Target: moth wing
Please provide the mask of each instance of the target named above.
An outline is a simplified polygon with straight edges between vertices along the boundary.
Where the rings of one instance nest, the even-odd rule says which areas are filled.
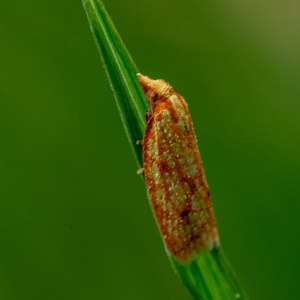
[[[188,260],[195,251],[206,249],[211,249],[217,241],[217,235],[214,215],[209,197],[209,190],[204,175],[200,155],[189,112],[186,104],[181,96],[175,94],[162,104],[157,106],[152,116],[148,121],[144,137],[143,151],[144,173],[149,196],[157,221],[165,243],[171,254],[179,260],[184,261]]]

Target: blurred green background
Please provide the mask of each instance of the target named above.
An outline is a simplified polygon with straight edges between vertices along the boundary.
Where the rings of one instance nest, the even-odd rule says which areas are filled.
[[[0,85],[1,89],[0,130],[0,299],[147,299],[190,299],[189,294],[171,269],[147,201],[145,186],[136,172],[137,167],[125,136],[121,121],[80,1],[0,1]],[[189,103],[216,212],[222,244],[250,299],[300,299],[299,281],[300,169],[300,108],[300,2],[288,0],[214,1],[109,0],[105,5],[141,72],[153,78],[162,78],[170,82],[176,91],[183,95]]]

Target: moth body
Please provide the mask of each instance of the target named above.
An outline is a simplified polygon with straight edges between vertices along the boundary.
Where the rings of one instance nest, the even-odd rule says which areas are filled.
[[[153,80],[146,76],[138,74],[139,81],[146,96],[146,100],[149,104],[149,108],[146,112],[147,123],[143,139],[143,169],[149,198],[161,233],[166,247],[172,256],[182,264],[188,263],[194,258],[195,254],[211,250],[219,246],[219,240],[213,208],[210,199],[210,194],[203,170],[202,163],[188,107],[183,97],[173,91],[172,87],[166,82],[162,80]]]

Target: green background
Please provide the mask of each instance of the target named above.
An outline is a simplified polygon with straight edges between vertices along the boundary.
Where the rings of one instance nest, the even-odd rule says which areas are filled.
[[[8,300],[19,299],[190,299],[189,294],[171,269],[147,201],[144,183],[136,173],[137,167],[125,136],[121,121],[80,1],[1,1],[0,6],[0,208],[0,299]],[[104,3],[141,72],[153,78],[162,78],[170,82],[176,91],[183,95],[189,104],[216,212],[222,244],[250,299],[300,299],[299,279],[300,171],[300,109],[300,39],[299,2],[290,0],[214,1],[109,0]]]

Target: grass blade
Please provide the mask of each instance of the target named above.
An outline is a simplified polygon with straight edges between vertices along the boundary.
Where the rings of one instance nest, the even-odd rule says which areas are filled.
[[[145,114],[146,106],[143,93],[136,77],[138,70],[127,50],[110,18],[105,9],[101,1],[91,0],[84,0],[83,3],[90,25],[92,31],[101,54],[102,59],[112,89],[115,96],[116,101],[127,136],[132,149],[139,166],[142,166],[141,146],[136,145],[136,141],[142,139],[145,127]]]
[[[109,16],[100,0],[83,0],[84,7],[93,33],[102,58],[109,81],[114,94],[124,127],[130,144],[139,167],[142,167],[142,153],[140,145],[136,145],[136,141],[142,139],[146,124],[145,117],[146,104],[142,90],[137,80],[136,76],[138,70],[127,50]],[[170,257],[171,263],[178,274],[195,299],[246,299],[226,258],[221,248],[200,255],[191,263],[185,266],[180,264],[172,257]]]

